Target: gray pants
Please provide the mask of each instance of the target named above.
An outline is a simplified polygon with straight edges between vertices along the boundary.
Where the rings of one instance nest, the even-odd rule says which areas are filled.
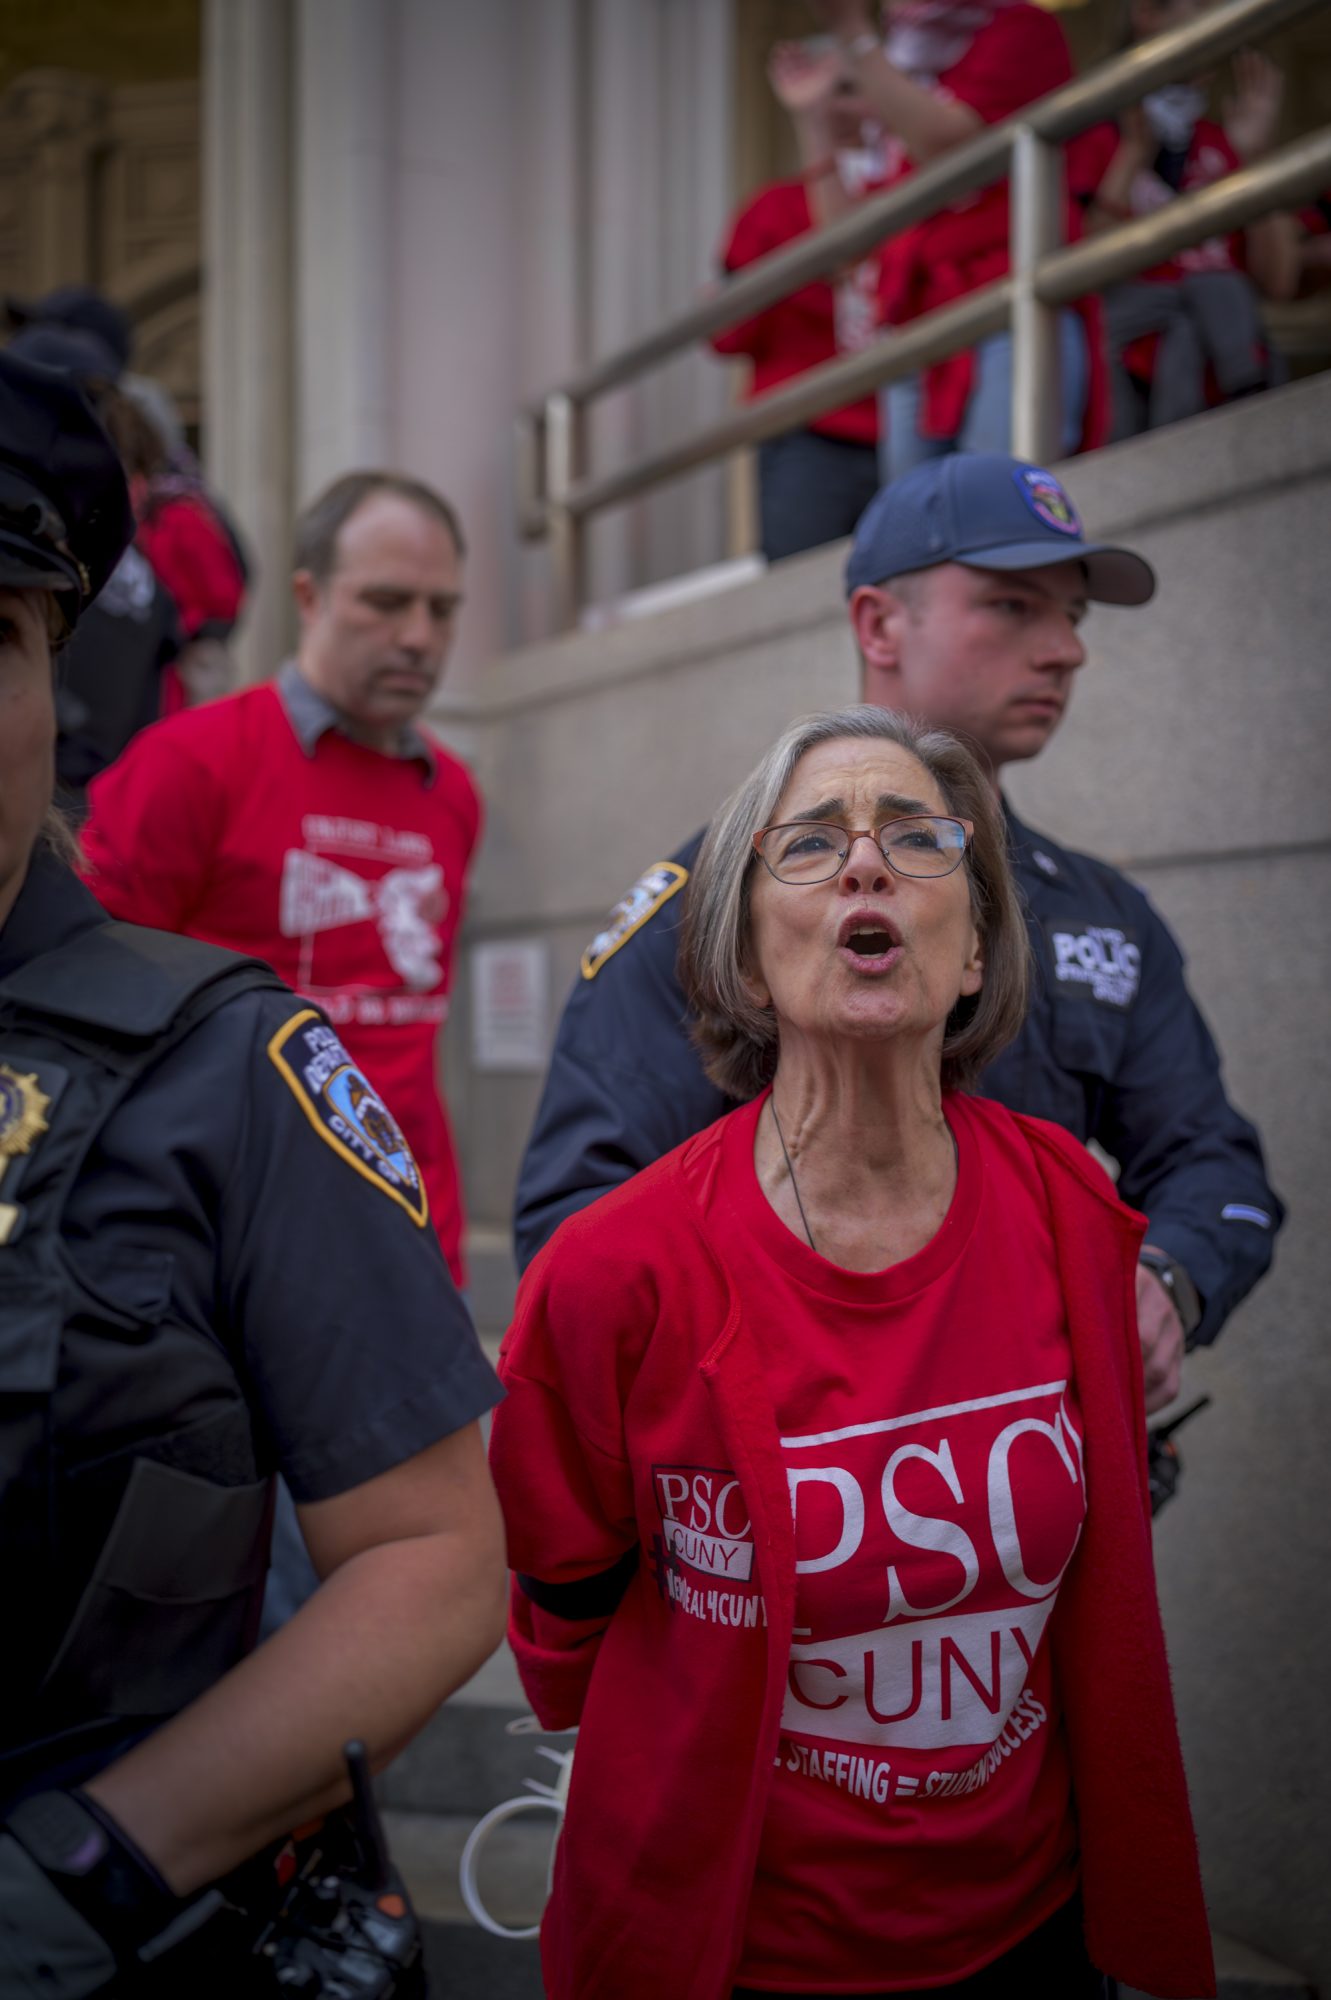
[[[1265,387],[1268,377],[1256,297],[1248,278],[1239,271],[1187,273],[1177,282],[1132,281],[1110,289],[1103,297],[1111,363],[1114,440],[1181,420],[1206,408],[1206,367],[1210,366],[1222,395],[1227,399]],[[1151,333],[1161,334],[1151,383],[1140,384],[1123,367],[1123,349],[1133,340]]]

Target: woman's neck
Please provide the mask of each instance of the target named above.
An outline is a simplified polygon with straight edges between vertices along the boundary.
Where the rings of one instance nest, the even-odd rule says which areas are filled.
[[[942,1110],[937,1042],[924,1046],[897,1043],[783,1044],[769,1111],[760,1118],[755,1137],[755,1164],[762,1190],[784,1224],[832,1262],[861,1271],[880,1270],[916,1253],[936,1233],[947,1213],[956,1184],[956,1150]]]

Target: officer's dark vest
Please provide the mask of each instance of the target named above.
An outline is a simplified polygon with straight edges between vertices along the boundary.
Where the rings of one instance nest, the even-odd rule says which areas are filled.
[[[0,1061],[8,1070],[10,1152],[0,1187],[0,1639],[0,1801],[31,1781],[33,1766],[76,1767],[80,1754],[161,1720],[204,1691],[255,1642],[272,1502],[240,1382],[223,1344],[175,1326],[165,1285],[139,1309],[99,1291],[61,1237],[67,1199],[108,1120],[142,1077],[216,1008],[247,989],[282,987],[270,968],[192,940],[107,922],[0,978]],[[131,1363],[162,1352],[168,1380],[149,1369],[153,1410],[144,1423],[114,1392],[78,1437],[61,1436],[52,1398],[75,1341],[135,1394]],[[27,1151],[12,1151],[15,1093],[29,1101]]]

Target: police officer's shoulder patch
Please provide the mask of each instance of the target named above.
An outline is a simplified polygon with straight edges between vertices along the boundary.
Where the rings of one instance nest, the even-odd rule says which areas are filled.
[[[314,1008],[294,1014],[269,1040],[266,1052],[317,1134],[356,1171],[405,1209],[419,1228],[428,1221],[428,1200],[422,1176],[402,1132],[367,1078],[351,1059],[335,1032]]]
[[[1131,1008],[1140,985],[1142,954],[1135,930],[1126,927],[1099,925],[1086,921],[1046,919],[1045,928],[1050,953],[1055,997],[1081,1001],[1092,1001],[1122,1011]]]
[[[602,967],[659,909],[682,889],[690,877],[688,869],[673,861],[663,861],[652,865],[612,909],[605,925],[590,942],[580,959],[583,979],[592,980]]]

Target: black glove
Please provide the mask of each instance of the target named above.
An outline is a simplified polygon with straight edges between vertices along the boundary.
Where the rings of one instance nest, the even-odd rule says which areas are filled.
[[[143,1965],[212,1916],[218,1899],[211,1894],[188,1902],[178,1899],[149,1860],[103,1807],[78,1789],[48,1791],[23,1800],[9,1813],[3,1831],[81,1922],[98,1938],[117,1966]]]

